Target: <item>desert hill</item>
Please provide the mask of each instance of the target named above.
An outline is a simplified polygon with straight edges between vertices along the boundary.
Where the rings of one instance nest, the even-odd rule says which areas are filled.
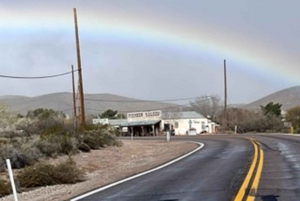
[[[174,106],[174,104],[160,102],[146,101],[129,98],[110,94],[85,94],[85,107],[87,115],[95,115],[99,114],[108,109],[118,110],[121,113],[125,113],[133,111],[151,110],[162,109],[172,106]],[[62,111],[68,115],[72,115],[73,109],[72,93],[64,92],[59,93],[53,93],[35,97],[15,96],[0,96],[0,102],[4,103],[9,106],[12,111],[22,114],[26,114],[29,110],[33,110],[39,108],[46,108],[53,109],[57,111]],[[77,99],[77,108],[80,102]]]
[[[279,91],[266,96],[260,99],[246,105],[243,107],[250,108],[257,108],[261,106],[259,105],[265,105],[270,102],[278,103],[282,104],[282,109],[286,110],[293,107],[300,105],[300,86],[295,86],[293,87],[292,87],[285,89]]]
[[[141,100],[110,94],[85,94],[85,107],[87,115],[97,115],[108,109],[118,110],[121,113],[127,114],[127,112],[149,110],[157,110],[161,109],[163,110],[169,107],[177,107],[177,105],[161,102]],[[39,108],[46,108],[53,109],[57,111],[62,111],[72,117],[73,109],[72,93],[66,92],[61,92],[59,93],[54,93],[33,97],[20,96],[14,95],[4,96],[0,96],[0,102],[4,103],[9,106],[12,111],[22,114],[26,114],[29,110],[33,110]],[[300,86],[295,86],[271,94],[248,104],[237,104],[230,107],[258,108],[262,105],[265,105],[270,102],[278,103],[282,104],[282,109],[286,110],[292,107],[300,105]],[[77,106],[79,106],[79,102],[77,99]]]

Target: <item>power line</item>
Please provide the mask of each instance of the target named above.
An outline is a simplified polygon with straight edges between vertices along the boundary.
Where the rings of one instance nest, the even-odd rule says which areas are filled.
[[[18,76],[2,75],[0,73],[0,78],[4,78],[17,79],[44,79],[58,77],[70,74],[73,72],[71,71],[69,71],[67,72],[53,75],[41,76],[35,76],[31,77],[23,76]],[[73,71],[75,72],[79,70],[77,69],[75,70]]]
[[[96,99],[92,99],[86,98],[83,100],[88,101],[105,102],[129,102],[127,103],[134,102],[132,103],[138,102],[136,103],[142,102],[140,103],[145,102],[172,102],[188,100],[193,100],[198,98],[200,97],[194,97],[192,98],[188,98],[174,99],[158,100],[112,100]],[[209,99],[210,97],[211,96],[207,96],[206,98],[205,96],[205,100]]]
[[[175,108],[185,107],[190,106],[190,103],[185,104],[171,106],[158,108],[153,108],[146,110],[142,110],[145,111],[160,110],[165,110]],[[87,108],[86,108],[87,110],[100,111],[107,111],[102,109]],[[197,103],[201,102],[205,102],[206,101],[210,98],[212,97],[208,96],[205,99],[197,101]],[[117,110],[119,112],[134,112],[134,110],[125,110],[125,111],[114,109]],[[135,111],[137,111],[136,109]]]
[[[157,108],[153,108],[146,110],[142,110],[145,111],[160,110],[166,110],[174,108],[186,107],[190,105],[190,103],[186,103],[188,104],[184,104],[172,106],[164,107]],[[86,108],[87,110],[100,111],[107,111],[102,109],[87,108]],[[133,112],[138,110],[120,110],[114,109],[117,110],[119,112]],[[202,100],[205,101],[207,100]]]

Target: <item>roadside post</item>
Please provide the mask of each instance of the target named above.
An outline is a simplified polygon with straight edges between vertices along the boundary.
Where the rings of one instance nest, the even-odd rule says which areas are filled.
[[[170,141],[170,131],[167,131],[166,133],[166,137],[168,142]]]
[[[192,120],[189,120],[189,130],[191,130],[192,122]]]
[[[10,159],[6,159],[7,169],[8,167],[9,176],[13,192],[14,200],[17,201],[18,201],[17,193],[16,191],[16,187],[14,181],[13,174],[11,166]]]
[[[235,132],[233,133],[237,134],[237,125],[235,125]]]

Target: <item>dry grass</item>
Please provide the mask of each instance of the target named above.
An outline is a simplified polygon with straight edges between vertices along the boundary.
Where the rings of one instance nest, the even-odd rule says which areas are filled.
[[[23,193],[19,195],[19,199],[23,201],[42,201],[46,200],[51,201],[56,201],[67,200],[72,197],[90,190],[121,179],[154,167],[164,163],[172,159],[182,155],[196,148],[198,145],[187,142],[175,142],[153,141],[127,141],[123,140],[124,145],[121,147],[110,147],[100,150],[94,150],[89,153],[84,153],[73,156],[77,165],[88,172],[88,180],[80,183],[69,185],[59,185],[44,187],[28,192]],[[58,163],[64,160],[68,156],[63,156],[49,162],[54,163]],[[12,195],[1,199],[0,201],[7,201],[12,200]]]

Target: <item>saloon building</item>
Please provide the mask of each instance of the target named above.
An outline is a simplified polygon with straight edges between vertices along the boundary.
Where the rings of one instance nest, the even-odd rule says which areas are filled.
[[[105,124],[109,124],[119,129],[123,135],[144,136],[157,136],[166,134],[166,132],[171,132],[171,134],[180,135],[194,135],[202,133],[216,133],[216,124],[198,113],[193,111],[177,112],[163,112],[159,110],[151,111],[127,113],[127,119],[119,120],[97,119],[93,119],[94,124],[100,123]]]

